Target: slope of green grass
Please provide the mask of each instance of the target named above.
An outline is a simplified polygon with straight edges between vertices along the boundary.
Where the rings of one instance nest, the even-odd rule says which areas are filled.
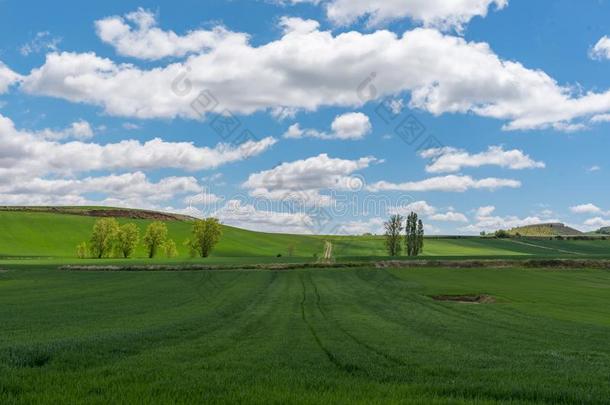
[[[313,236],[258,233],[224,226],[222,239],[208,260],[212,262],[242,262],[257,259],[262,262],[277,261],[311,261],[323,252],[324,240],[333,241],[335,257],[340,260],[374,260],[387,258],[383,236]],[[75,248],[80,242],[88,240],[93,225],[97,218],[84,216],[42,212],[0,211],[0,259],[4,260],[25,258],[69,262],[76,261]],[[508,257],[610,256],[610,241],[587,241],[509,240],[489,238],[426,238],[423,257]],[[167,221],[170,235],[177,243],[180,255],[177,260],[189,260],[188,250],[183,244],[189,237],[191,226],[190,221]],[[140,226],[141,236],[151,220],[118,218],[120,223],[133,222]],[[134,260],[146,260],[146,253],[143,246],[138,246]],[[289,246],[294,246],[294,257],[289,257]]]
[[[0,274],[0,404],[115,403],[297,403],[536,404],[606,404],[610,395],[610,272],[604,271],[493,270],[399,269],[390,270],[368,269],[275,272],[267,271],[248,272],[242,271],[133,273],[65,272],[45,267],[21,267]],[[433,301],[429,296],[441,294],[483,294],[495,296],[495,304],[471,305]]]

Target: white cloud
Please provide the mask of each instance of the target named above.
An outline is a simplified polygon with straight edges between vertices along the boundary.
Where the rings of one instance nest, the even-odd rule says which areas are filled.
[[[518,188],[522,185],[518,180],[493,178],[475,179],[469,176],[448,175],[443,177],[436,177],[414,182],[407,182],[398,184],[382,181],[373,184],[367,187],[370,192],[393,191],[414,191],[419,192],[432,191],[455,192],[464,192],[471,189],[483,189],[494,190],[505,187],[512,188]]]
[[[485,206],[478,209],[476,213],[476,223],[457,229],[461,231],[469,233],[492,232],[502,229],[510,229],[523,226],[540,224],[541,223],[560,222],[556,219],[542,219],[537,216],[531,216],[523,218],[516,216],[494,216],[492,212],[496,211],[494,206]]]
[[[593,47],[590,52],[590,58],[600,60],[605,59],[610,59],[610,38],[607,36],[603,36]]]
[[[432,160],[432,163],[425,168],[429,173],[441,173],[456,172],[460,171],[464,168],[476,168],[487,165],[492,165],[514,170],[518,170],[536,168],[544,168],[546,163],[533,160],[532,158],[520,150],[504,150],[502,146],[490,146],[487,151],[476,154],[471,154],[464,150],[448,147],[424,150],[420,155],[424,158]]]
[[[384,223],[383,219],[379,218],[372,218],[367,220],[351,221],[346,221],[341,223],[337,230],[336,234],[353,235],[361,235],[366,233],[377,234],[382,234],[384,231]]]
[[[417,201],[406,205],[390,208],[388,211],[390,215],[398,214],[406,216],[413,212],[417,213],[419,216],[427,218],[428,220],[442,222],[468,222],[466,216],[451,209],[447,212],[443,213],[439,213],[437,208],[429,204],[425,201]]]
[[[284,135],[284,138],[295,139],[306,137],[310,137],[328,140],[356,140],[361,139],[371,132],[372,128],[369,117],[362,113],[347,113],[336,117],[331,126],[332,132],[328,133],[320,132],[313,129],[302,129],[298,123],[292,125]]]
[[[73,123],[68,127],[64,129],[60,130],[45,129],[40,131],[36,132],[36,135],[44,139],[49,140],[62,140],[70,138],[80,140],[84,140],[92,138],[95,135],[91,126],[88,122],[83,120],[80,120]]]
[[[444,213],[440,213],[432,215],[429,218],[430,220],[442,222],[468,222],[467,218],[464,214],[452,211],[451,211]]]
[[[219,218],[222,223],[233,226],[261,232],[272,232],[302,234],[312,234],[314,227],[314,223],[311,217],[304,213],[296,213],[278,212],[258,209],[254,206],[250,204],[245,204],[238,200],[229,200],[225,206],[212,214],[212,216]]]
[[[215,194],[207,192],[201,192],[197,194],[185,197],[183,202],[190,207],[192,206],[211,205],[224,201],[224,198]]]
[[[590,121],[593,123],[603,123],[610,122],[610,114],[600,114],[592,117]]]
[[[233,33],[220,26],[215,27],[211,30],[197,30],[191,31],[181,36],[172,31],[164,31],[157,27],[156,17],[152,12],[140,8],[136,11],[128,14],[123,17],[119,16],[109,17],[95,22],[97,34],[102,41],[114,47],[120,55],[149,60],[156,60],[168,57],[183,57],[191,53],[201,53],[222,46],[229,46],[233,43],[245,43],[249,39],[246,35]]]
[[[4,205],[98,205],[132,207],[158,209],[161,202],[171,200],[178,196],[197,191],[200,187],[194,177],[171,177],[163,178],[155,183],[151,182],[144,173],[139,172],[116,175],[90,177],[79,179],[59,179],[27,178],[12,182],[3,182],[0,186],[0,203]],[[86,196],[93,193],[102,195],[101,199],[94,200]]]
[[[264,152],[276,142],[272,137],[258,142],[251,141],[238,146],[221,144],[213,148],[200,148],[185,142],[166,142],[160,139],[144,142],[129,140],[102,145],[90,142],[76,141],[61,143],[57,139],[76,136],[85,137],[91,135],[90,125],[79,121],[66,130],[30,132],[17,130],[11,120],[0,115],[0,205],[58,205],[108,205],[157,209],[162,209],[165,202],[187,194],[192,195],[202,189],[195,177],[164,177],[155,182],[150,181],[142,171],[118,174],[111,173],[116,171],[170,168],[194,171],[212,168]],[[101,172],[105,174],[79,178],[82,173]],[[95,195],[95,201],[87,195]]]
[[[437,209],[429,204],[425,201],[417,201],[403,206],[394,207],[389,210],[389,213],[393,215],[398,214],[404,216],[409,215],[412,211],[419,215],[428,216],[436,213]]]
[[[603,212],[600,208],[595,205],[591,203],[588,203],[570,207],[570,211],[574,213],[581,214],[593,214]]]
[[[494,206],[482,206],[484,207],[479,207],[476,212],[476,216],[479,217],[488,217],[492,215],[492,214],[496,209],[496,207]]]
[[[601,167],[597,165],[594,165],[588,168],[587,169],[588,172],[597,172],[601,170]]]
[[[337,139],[361,139],[371,131],[372,127],[368,116],[362,113],[348,113],[336,117],[331,126],[333,132]]]
[[[486,17],[489,8],[493,5],[498,9],[502,9],[508,4],[508,0],[455,0],[451,1],[443,0],[332,0],[327,6],[327,14],[329,19],[338,25],[348,25],[365,16],[369,26],[378,26],[387,22],[407,17],[426,26],[431,26],[443,29],[455,28],[459,31],[474,17],[479,16]]]
[[[62,143],[41,139],[40,133],[30,133],[17,130],[11,120],[0,115],[0,171],[6,170],[16,174],[26,175],[47,174],[52,173],[69,174],[102,170],[140,170],[170,168],[192,171],[212,169],[225,164],[243,160],[263,153],[276,143],[275,138],[265,138],[259,141],[249,141],[237,146],[220,144],[213,148],[196,146],[190,142],[167,142],[158,138],[145,142],[134,140],[125,140],[104,145],[77,141]],[[72,131],[80,132],[86,127],[77,125]]]
[[[333,202],[331,197],[321,194],[322,190],[360,191],[364,185],[361,178],[354,175],[356,171],[367,168],[378,160],[372,157],[367,157],[356,160],[348,160],[329,157],[327,154],[321,154],[315,157],[282,164],[272,169],[252,174],[243,185],[253,197],[264,198],[271,200],[288,200],[299,201],[314,205],[328,205]]]
[[[435,30],[418,28],[399,36],[385,29],[365,34],[353,31],[335,35],[330,31],[290,31],[277,40],[259,46],[237,41],[210,50],[206,53],[189,56],[185,61],[147,70],[128,64],[119,64],[91,53],[51,53],[43,66],[34,70],[25,78],[21,87],[26,92],[97,105],[112,115],[143,118],[202,118],[191,104],[201,90],[207,89],[218,99],[223,107],[234,113],[247,114],[262,110],[275,111],[314,110],[323,106],[359,107],[368,101],[407,91],[411,92],[410,107],[422,109],[436,115],[447,113],[468,113],[508,121],[504,130],[519,130],[549,128],[572,130],[582,128],[582,124],[572,121],[610,112],[610,92],[582,94],[574,88],[560,85],[543,71],[528,69],[518,62],[501,60],[486,43],[468,42],[462,38],[443,34]],[[376,77],[368,87],[363,81],[376,71]],[[310,30],[315,24],[302,22]]]
[[[21,76],[10,69],[2,62],[0,62],[0,94],[7,92],[10,86],[18,82],[21,78]]]
[[[51,51],[58,51],[58,46],[62,40],[61,38],[51,36],[50,32],[46,31],[36,33],[32,40],[25,44],[20,48],[20,53],[24,56],[29,56],[30,54]]]
[[[122,124],[123,129],[130,130],[137,130],[141,128],[140,125],[134,123],[128,122],[126,122]]]
[[[591,229],[598,229],[604,227],[610,227],[610,219],[606,219],[599,217],[594,217],[596,218],[592,218],[585,221],[584,224],[585,225]]]

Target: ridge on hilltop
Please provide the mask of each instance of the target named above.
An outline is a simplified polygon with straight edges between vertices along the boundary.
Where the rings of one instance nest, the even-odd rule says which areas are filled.
[[[512,235],[531,236],[576,236],[583,235],[583,232],[565,225],[562,223],[547,223],[543,224],[528,225],[520,227],[513,228],[508,232]]]
[[[31,212],[48,213],[97,217],[106,217],[164,221],[176,221],[195,220],[196,218],[186,215],[162,212],[158,211],[127,208],[103,207],[98,207],[76,206],[72,207],[50,206],[0,206],[0,211],[23,212]]]

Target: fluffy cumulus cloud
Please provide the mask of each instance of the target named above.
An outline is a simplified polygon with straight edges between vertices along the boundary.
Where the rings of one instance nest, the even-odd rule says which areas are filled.
[[[433,215],[437,212],[436,208],[430,205],[425,201],[416,201],[408,204],[390,208],[389,213],[393,215],[397,214],[405,216],[413,212],[417,213],[418,215],[427,216]]]
[[[468,222],[467,218],[464,214],[452,211],[451,211],[444,213],[440,213],[432,215],[429,218],[430,220],[444,222]]]
[[[393,207],[388,210],[390,215],[398,214],[404,216],[406,216],[413,212],[417,213],[420,217],[424,217],[431,221],[442,222],[468,222],[467,218],[463,213],[456,212],[452,209],[446,212],[438,212],[439,210],[425,201],[416,201],[403,206]]]
[[[346,221],[339,226],[336,230],[335,234],[354,235],[361,235],[369,233],[372,234],[382,234],[384,231],[384,220],[380,218],[371,218],[366,220]]]
[[[245,43],[248,38],[245,34],[231,33],[220,25],[210,30],[197,30],[191,31],[181,36],[172,31],[164,31],[158,27],[156,16],[151,12],[141,8],[124,16],[112,16],[95,22],[97,34],[102,41],[113,46],[120,55],[149,60],[155,60],[167,57],[182,57],[191,53],[202,53],[220,46],[229,46],[233,43]]]
[[[366,157],[355,160],[349,160],[329,157],[326,153],[310,158],[282,164],[272,169],[251,174],[243,185],[253,197],[279,201],[293,201],[316,205],[330,205],[333,201],[332,197],[321,192],[326,190],[359,191],[364,187],[363,179],[355,174],[358,170],[367,168],[378,160],[372,157]]]
[[[108,114],[128,117],[149,118],[181,117],[198,119],[207,112],[193,107],[201,91],[206,90],[205,105],[217,105],[234,113],[249,114],[263,109],[283,117],[283,112],[315,109],[325,106],[359,107],[371,100],[404,92],[411,92],[410,106],[438,115],[445,113],[469,113],[506,121],[505,130],[552,128],[566,131],[584,127],[578,120],[610,112],[610,92],[581,94],[577,89],[561,85],[541,70],[528,69],[518,62],[503,60],[485,43],[467,41],[460,37],[445,35],[434,29],[418,28],[399,35],[386,30],[363,33],[352,31],[337,34],[320,30],[317,21],[293,19],[282,19],[284,31],[281,38],[255,47],[246,40],[232,41],[189,56],[183,61],[147,70],[128,64],[120,64],[92,53],[50,53],[42,66],[33,70],[23,80],[22,89],[27,92],[102,106]],[[374,80],[366,81],[372,72],[376,73]]]
[[[126,140],[117,143],[101,144],[80,141],[60,142],[59,138],[70,136],[89,137],[91,126],[78,122],[64,131],[46,130],[31,132],[16,129],[12,121],[0,114],[0,204],[89,204],[86,194],[101,193],[112,200],[97,201],[125,205],[127,201],[138,207],[152,207],[149,203],[168,200],[185,193],[193,194],[201,189],[193,177],[170,177],[162,179],[155,183],[149,181],[142,170],[169,168],[191,171],[210,169],[232,162],[238,161],[264,152],[276,142],[274,138],[267,138],[260,141],[250,141],[237,146],[219,144],[215,148],[199,147],[189,142],[167,142],[157,138],[146,142]],[[84,172],[136,171],[129,173],[104,175],[95,177],[77,178]]]
[[[486,16],[490,7],[494,6],[498,9],[502,9],[508,4],[508,0],[454,0],[450,1],[444,0],[331,0],[326,7],[328,18],[335,23],[341,25],[348,25],[361,18],[366,18],[368,26],[377,26],[392,21],[404,18],[409,18],[426,26],[430,26],[442,29],[456,29],[460,32],[466,23],[476,16]]]
[[[314,221],[308,214],[301,212],[297,213],[279,212],[258,208],[251,204],[247,204],[237,200],[229,200],[226,205],[212,214],[213,216],[218,218],[225,224],[251,230],[266,232],[276,232],[302,234],[309,234],[313,233],[314,225]]]
[[[454,0],[450,1],[442,0],[277,0],[282,4],[293,4],[310,3],[316,5],[323,4],[329,19],[337,25],[348,25],[364,18],[368,26],[377,26],[396,20],[407,18],[424,25],[441,29],[455,29],[461,32],[465,24],[477,16],[485,17],[492,6],[499,10],[503,8],[508,4],[508,0]]]
[[[117,175],[90,177],[79,179],[62,179],[24,178],[19,181],[5,182],[0,183],[0,201],[6,205],[87,205],[91,204],[159,209],[163,202],[173,199],[178,196],[197,191],[199,187],[196,179],[192,177],[168,177],[152,183],[143,172],[139,172]],[[91,199],[88,194],[100,193],[105,196],[101,199]]]
[[[539,224],[545,222],[560,222],[556,219],[541,218],[537,216],[530,216],[523,218],[516,216],[504,216],[494,215],[495,211],[495,206],[485,206],[478,209],[475,217],[476,221],[473,223],[459,229],[461,231],[471,233],[478,233],[483,231],[488,232],[493,232],[502,229],[511,229],[516,227]]]
[[[83,140],[91,138],[94,136],[94,132],[91,126],[88,122],[83,120],[78,121],[74,122],[66,128],[59,130],[46,129],[36,132],[36,135],[48,140],[52,140],[75,139]]]
[[[456,175],[447,175],[449,176],[434,177],[418,181],[414,181],[402,183],[393,183],[385,181],[381,181],[367,186],[367,189],[372,192],[393,191],[418,192],[442,191],[445,192],[465,192],[472,189],[478,189],[495,190],[501,188],[518,188],[522,185],[520,181],[510,179],[492,178],[474,179],[470,176]]]
[[[605,59],[610,59],[610,38],[607,36],[603,36],[593,47],[590,52],[590,56],[591,58],[600,60]]]
[[[431,159],[432,163],[427,166],[426,170],[431,173],[443,173],[456,172],[460,171],[464,168],[475,168],[483,166],[497,166],[514,170],[538,168],[545,168],[545,162],[536,161],[520,150],[505,150],[500,146],[492,146],[486,151],[475,154],[471,154],[464,150],[449,147],[430,149],[420,152],[421,158]]]
[[[291,125],[284,135],[285,138],[294,139],[309,137],[328,140],[356,140],[361,139],[371,132],[372,128],[369,117],[362,113],[346,113],[335,118],[331,125],[332,133],[321,132],[313,129],[302,129],[298,123]]]
[[[191,142],[167,142],[159,138],[144,142],[136,140],[124,140],[117,143],[100,144],[76,141],[64,143],[44,139],[39,135],[54,134],[50,129],[32,133],[16,129],[13,122],[9,119],[0,115],[0,144],[4,145],[0,157],[0,171],[9,170],[14,173],[45,174],[52,173],[69,174],[105,170],[119,170],[123,169],[140,170],[170,168],[192,171],[216,168],[224,164],[239,161],[263,153],[276,143],[275,138],[266,138],[259,141],[249,141],[237,146],[225,144],[220,144],[213,148],[196,146]]]
[[[570,211],[574,213],[581,214],[594,214],[601,213],[602,211],[599,207],[591,203],[586,203],[588,204],[583,204],[570,207]]]
[[[587,219],[584,223],[585,226],[590,230],[595,230],[604,227],[610,227],[610,219],[606,218],[599,217],[595,217],[593,218]]]
[[[20,80],[21,76],[7,67],[4,63],[0,61],[0,94],[7,92],[10,86],[14,84]]]

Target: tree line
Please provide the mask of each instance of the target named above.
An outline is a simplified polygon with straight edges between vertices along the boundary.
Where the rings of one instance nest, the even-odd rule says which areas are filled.
[[[76,253],[79,258],[129,258],[133,256],[137,248],[141,243],[145,249],[148,258],[153,259],[161,254],[167,258],[173,258],[179,255],[176,242],[169,237],[169,230],[165,223],[158,221],[150,223],[147,227],[143,237],[140,237],[140,228],[134,223],[119,224],[115,218],[104,218],[98,220],[94,223],[91,235],[88,242],[83,242],[77,246]],[[219,221],[215,218],[206,218],[208,219],[194,221],[191,230],[191,236],[184,244],[189,250],[191,257],[208,257],[216,244],[220,241],[222,231]]]
[[[423,252],[424,246],[424,227],[423,222],[416,213],[411,212],[406,219],[400,215],[392,215],[388,221],[384,223],[386,242],[386,247],[389,255],[394,257],[401,255],[403,248],[403,230],[405,231],[404,236],[404,246],[408,256],[417,256]]]

